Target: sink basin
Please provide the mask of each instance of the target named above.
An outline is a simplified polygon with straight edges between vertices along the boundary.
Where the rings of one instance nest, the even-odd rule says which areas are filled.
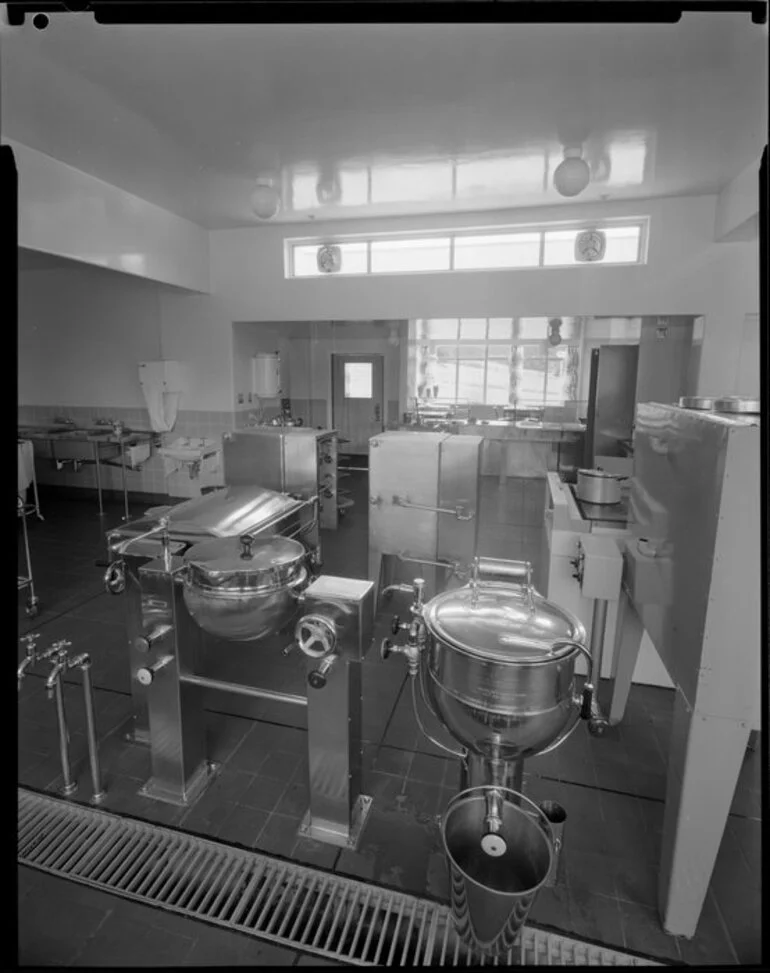
[[[216,442],[208,439],[200,439],[196,437],[179,437],[181,438],[168,445],[159,448],[157,452],[166,459],[179,463],[194,463],[214,454],[218,451]]]
[[[157,451],[161,456],[179,462],[194,462],[202,459],[216,452],[216,448],[206,447],[191,447],[161,447]]]

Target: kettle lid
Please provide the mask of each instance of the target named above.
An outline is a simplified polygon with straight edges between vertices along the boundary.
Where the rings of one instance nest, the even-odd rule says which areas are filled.
[[[541,663],[565,658],[576,651],[574,642],[586,643],[585,627],[574,615],[551,602],[535,591],[522,586],[488,582],[475,586],[471,584],[436,596],[424,607],[423,616],[427,628],[435,638],[457,650],[475,657],[497,662],[518,663]]]
[[[306,553],[304,546],[297,540],[278,535],[261,535],[254,537],[247,534],[240,537],[219,538],[205,541],[195,545],[184,555],[198,581],[209,586],[236,585],[243,588],[258,588],[280,584],[289,580]]]

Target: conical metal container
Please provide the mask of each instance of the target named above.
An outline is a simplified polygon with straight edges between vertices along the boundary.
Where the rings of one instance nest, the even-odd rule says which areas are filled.
[[[450,801],[441,823],[441,832],[450,872],[451,909],[458,933],[468,945],[491,957],[504,955],[513,946],[534,902],[537,893],[549,876],[553,858],[553,836],[547,819],[537,806],[522,794],[512,791],[487,787],[478,787],[461,792]],[[505,850],[502,854],[488,854],[481,841],[486,835],[487,796],[493,789],[500,800],[501,826],[498,835]]]

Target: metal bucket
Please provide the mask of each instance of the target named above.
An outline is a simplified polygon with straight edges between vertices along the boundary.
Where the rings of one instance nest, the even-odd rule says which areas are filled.
[[[512,947],[534,901],[536,894],[548,878],[553,859],[553,839],[551,827],[544,813],[531,801],[520,793],[506,789],[483,786],[462,791],[451,800],[441,822],[442,837],[450,871],[451,907],[458,933],[468,945],[490,956],[503,955]],[[493,855],[482,850],[482,839],[489,835],[487,793],[497,791],[500,825],[495,835],[499,840]]]
[[[552,887],[560,882],[563,871],[563,860],[562,856],[564,831],[567,818],[566,810],[558,803],[554,801],[544,801],[539,804],[539,808],[550,824],[553,837],[553,860],[549,874],[544,884],[547,887]]]

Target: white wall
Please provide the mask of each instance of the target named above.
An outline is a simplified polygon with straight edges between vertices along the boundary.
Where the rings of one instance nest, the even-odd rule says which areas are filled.
[[[160,287],[151,282],[86,266],[74,266],[67,269],[28,271],[19,274],[18,399],[20,405],[99,406],[142,407],[144,403],[137,370],[138,361],[162,358]]]
[[[52,270],[26,270],[19,273],[18,404],[144,408],[144,400],[138,379],[137,362],[162,358],[187,362],[189,386],[180,407],[184,410],[231,411],[232,369],[231,321],[222,301],[207,295],[192,294],[133,276],[75,263],[71,267]]]
[[[210,234],[212,295],[193,294],[124,274],[91,267],[20,273],[19,332],[19,401],[23,404],[142,405],[135,364],[146,357],[176,359],[190,364],[191,394],[183,409],[234,411],[233,321],[267,322],[281,333],[287,321],[367,322],[428,316],[593,315],[704,315],[705,325],[698,390],[705,394],[742,392],[739,371],[758,349],[757,331],[744,335],[745,315],[758,312],[758,243],[713,243],[716,196],[560,208],[562,218],[651,214],[649,264],[630,268],[599,267],[313,280],[286,280],[283,275],[283,238],[301,232],[298,226],[276,226]],[[375,350],[378,341],[386,355],[386,399],[397,398],[400,351],[373,333],[336,329],[323,336],[315,349],[293,345],[288,373],[291,397],[326,398],[330,395],[328,358],[332,351]],[[472,224],[473,215],[339,224],[339,231]],[[554,218],[547,210],[487,215],[483,221],[499,223]],[[321,235],[328,229],[322,224],[313,229]]]
[[[81,261],[86,263],[201,292],[209,291],[208,235],[202,228],[136,196],[17,142],[5,140],[13,149],[18,172],[19,246]]]
[[[310,232],[318,236],[339,234],[545,221],[554,219],[554,208],[475,214],[341,222],[337,224],[285,225],[211,232],[210,241],[212,290],[226,298],[236,317],[269,320],[360,320],[454,316],[572,316],[703,315],[706,321],[699,389],[716,382],[720,388],[736,384],[740,342],[745,314],[758,311],[758,248],[756,242],[717,244],[714,240],[716,196],[702,196],[558,207],[559,220],[649,215],[651,219],[648,264],[630,267],[579,267],[575,268],[291,280],[284,279],[284,239]]]

